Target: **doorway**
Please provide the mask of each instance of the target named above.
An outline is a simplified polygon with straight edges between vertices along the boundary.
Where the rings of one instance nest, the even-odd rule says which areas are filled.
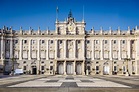
[[[67,70],[67,74],[69,75],[72,75],[73,73],[73,63],[71,62],[67,62],[67,68],[66,66]]]
[[[81,62],[78,62],[77,65],[76,69],[77,73],[77,75],[81,75],[82,73],[81,69],[82,71],[82,66]]]
[[[63,73],[64,75],[64,71],[63,62],[59,62],[61,63],[58,63],[58,74],[62,75]]]
[[[105,75],[109,75],[109,71],[110,69],[108,63],[106,63],[108,62],[104,63],[103,70],[103,74]]]
[[[37,74],[37,70],[36,66],[32,66],[32,74],[36,75]]]

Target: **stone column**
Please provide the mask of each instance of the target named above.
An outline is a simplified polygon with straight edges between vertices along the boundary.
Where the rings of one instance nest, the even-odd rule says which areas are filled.
[[[10,45],[10,58],[14,57],[13,54],[13,38],[11,38]]]
[[[82,40],[82,48],[81,51],[82,49],[83,61],[85,58],[85,40]]]
[[[1,59],[3,60],[4,51],[2,50],[4,50],[3,46],[4,44],[4,43],[3,39],[4,41],[3,36],[1,36]]]
[[[55,65],[54,74],[56,74],[57,70],[57,61],[55,59]]]
[[[63,66],[64,64],[64,75],[66,75],[66,62],[65,60]]]
[[[37,42],[39,43],[37,44],[38,48],[36,49],[38,49],[37,54],[37,60],[40,60],[40,40],[39,38]]]
[[[49,54],[48,51],[49,53],[48,49],[49,45],[48,47],[49,43],[49,40],[46,40],[46,60],[50,59],[49,58]]]
[[[73,57],[75,60],[76,56],[76,40],[73,40]]]
[[[76,74],[76,70],[75,72],[76,68],[76,61],[74,59],[73,66],[73,72],[75,76]]]
[[[64,40],[64,59],[66,59],[66,50],[67,52],[66,48],[67,50],[66,45],[66,40]]]
[[[127,46],[128,54],[127,54],[129,59],[130,57],[131,59],[131,45],[130,40],[131,39],[127,40]]]
[[[92,40],[92,57],[91,57],[93,61],[94,59],[94,40]]]
[[[118,43],[118,50],[119,48],[118,56],[118,60],[121,60],[121,40],[119,40]]]
[[[109,59],[112,60],[112,40],[109,40]]]
[[[29,40],[29,44],[28,47],[29,49],[28,52],[29,50],[28,55],[28,60],[31,60],[31,41],[33,40],[29,39],[28,42]]]
[[[19,56],[19,60],[22,60],[22,52],[23,54],[22,47],[22,39],[19,40],[20,42],[19,46],[21,47],[19,47],[20,51]]]
[[[55,39],[55,59],[57,59],[57,41],[59,41]]]
[[[102,57],[100,57],[102,61],[103,59],[103,40],[100,40],[100,45],[101,51],[100,56]]]
[[[85,75],[85,71],[84,73],[85,69],[84,65],[85,61],[84,60],[82,63],[82,75]]]

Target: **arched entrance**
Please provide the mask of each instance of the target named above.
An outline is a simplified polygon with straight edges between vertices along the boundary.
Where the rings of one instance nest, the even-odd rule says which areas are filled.
[[[103,74],[105,75],[109,75],[109,72],[110,68],[108,62],[105,62],[103,66]]]
[[[81,62],[77,62],[76,71],[77,75],[81,75],[82,73],[82,63]]]
[[[37,74],[37,70],[36,66],[32,66],[32,74],[35,74],[33,75]]]
[[[61,63],[58,63],[58,68],[57,71],[58,69],[58,74],[61,74],[61,76],[64,72],[63,62],[59,62]]]
[[[67,62],[67,67],[66,65],[67,69],[67,74],[69,75],[73,74],[73,63],[71,62]]]

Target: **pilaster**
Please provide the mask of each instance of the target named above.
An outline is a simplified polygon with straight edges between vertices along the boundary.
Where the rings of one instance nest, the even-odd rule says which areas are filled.
[[[118,43],[118,60],[121,60],[121,40],[119,38]]]
[[[22,45],[22,39],[18,40],[20,41],[19,46],[20,46],[19,49],[20,47],[19,59],[20,60],[22,60],[22,56],[23,50],[22,52],[22,47],[23,43]]]
[[[103,59],[103,40],[100,40],[100,47],[101,51],[100,56],[102,57],[100,57],[102,61]]]
[[[13,38],[11,38],[10,43],[10,58],[14,57],[13,56]]]
[[[66,48],[67,50],[66,45],[66,40],[64,40],[64,59],[66,59],[66,50],[67,52]]]
[[[31,60],[31,39],[29,39],[28,42],[29,45],[28,46],[29,50],[28,48],[28,60]]]
[[[94,40],[92,40],[92,46],[91,44],[92,50],[92,57],[91,57],[93,61],[94,59]]]
[[[46,60],[50,59],[49,58],[49,54],[48,51],[49,53],[48,49],[49,45],[48,47],[49,43],[48,45],[49,40],[46,40]]]
[[[38,48],[37,53],[37,60],[40,60],[40,39],[38,39],[37,44],[37,50]]]
[[[57,41],[59,41],[55,39],[55,59],[57,59]]]
[[[112,40],[109,40],[109,59],[112,60]]]

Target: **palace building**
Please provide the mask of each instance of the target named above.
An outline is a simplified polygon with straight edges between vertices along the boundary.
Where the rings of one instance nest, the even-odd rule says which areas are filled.
[[[84,20],[80,21],[76,21],[71,12],[70,12],[66,20],[62,21],[56,20],[55,25],[55,31],[47,29],[43,31],[39,28],[35,31],[30,26],[29,30],[22,30],[22,26],[19,30],[13,30],[12,28],[8,28],[4,26],[0,31],[0,72],[10,72],[16,69],[23,69],[25,74],[39,74],[54,75],[58,74],[63,75],[124,75],[128,74],[132,75],[135,74],[135,75],[139,74],[139,48],[138,50],[139,44],[139,29],[136,25],[135,29],[130,30],[130,27],[126,30],[121,31],[119,27],[117,30],[112,30],[112,28],[108,28],[110,29],[104,31],[101,27],[100,30],[94,30],[94,28],[86,32],[85,28],[86,24]]]

